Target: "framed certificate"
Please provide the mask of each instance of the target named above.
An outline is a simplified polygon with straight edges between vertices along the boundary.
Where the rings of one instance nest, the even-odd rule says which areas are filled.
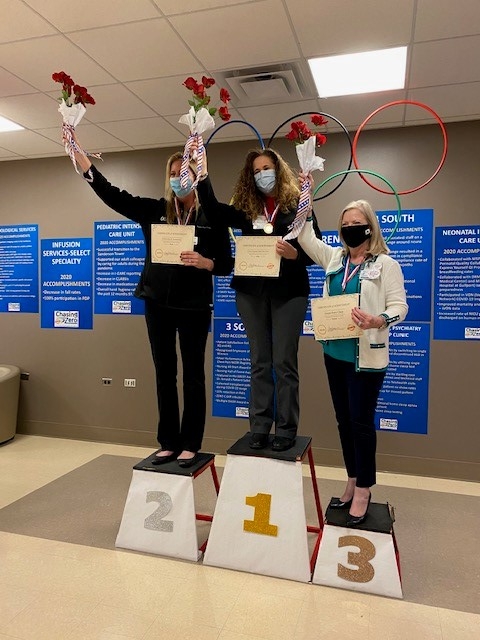
[[[151,259],[152,263],[176,264],[183,264],[180,258],[180,254],[184,251],[193,251],[195,239],[195,225],[151,224]]]
[[[236,240],[236,250],[234,270],[234,275],[239,276],[251,276],[278,277],[280,268],[280,257],[276,251],[276,246],[278,238],[274,236],[239,236]]]
[[[329,340],[351,338],[359,337],[364,332],[353,321],[351,315],[352,309],[359,306],[359,293],[354,294],[346,294],[312,299],[311,304],[312,315],[314,334],[316,340]]]

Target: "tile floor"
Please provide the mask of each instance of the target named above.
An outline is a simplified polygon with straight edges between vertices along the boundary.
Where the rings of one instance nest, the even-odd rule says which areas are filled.
[[[344,640],[474,640],[480,637],[480,615],[426,606],[364,594],[232,571],[130,552],[106,550],[0,532],[0,640],[161,640],[320,640],[324,638]],[[146,457],[151,451],[145,448],[30,436],[17,436],[14,441],[0,448],[0,508],[102,454]],[[379,483],[460,494],[480,496],[480,484],[380,473]],[[317,467],[317,478],[342,479],[344,473],[337,469]],[[218,455],[217,463],[220,467],[225,458]]]

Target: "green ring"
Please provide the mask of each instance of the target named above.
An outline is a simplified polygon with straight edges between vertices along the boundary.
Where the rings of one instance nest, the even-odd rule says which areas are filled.
[[[396,222],[395,226],[389,236],[384,240],[387,244],[396,232],[398,228],[402,209],[399,196],[397,191],[390,181],[381,175],[375,172],[363,169],[350,169],[335,173],[327,178],[317,186],[312,196],[314,197],[319,190],[331,180],[341,175],[353,173],[359,174],[363,173],[375,176],[387,184],[392,191],[396,199],[398,208]]]

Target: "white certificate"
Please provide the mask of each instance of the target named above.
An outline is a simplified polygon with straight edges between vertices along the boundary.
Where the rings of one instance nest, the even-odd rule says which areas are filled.
[[[180,258],[180,254],[185,251],[193,251],[195,238],[195,225],[151,224],[151,259],[152,263],[176,264],[183,264]]]
[[[239,276],[253,276],[278,277],[280,268],[280,256],[277,254],[276,249],[278,238],[274,236],[239,236],[236,240],[236,250],[234,271],[234,275]]]
[[[353,321],[351,315],[352,309],[359,306],[359,293],[356,294],[345,294],[328,297],[312,299],[311,306],[314,333],[317,340],[329,340],[351,338],[356,338],[364,333]]]

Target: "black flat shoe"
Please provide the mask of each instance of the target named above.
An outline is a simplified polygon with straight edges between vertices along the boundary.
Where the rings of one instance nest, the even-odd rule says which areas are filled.
[[[368,509],[370,504],[371,498],[371,493],[370,493],[366,509],[363,515],[359,516],[354,516],[349,513],[346,522],[346,526],[349,527],[353,527],[357,526],[361,524],[366,520],[368,513]]]
[[[295,442],[295,438],[290,438],[279,436],[275,436],[272,443],[272,450],[276,452],[280,452],[285,451],[289,449],[294,446]]]
[[[249,448],[259,450],[267,447],[268,443],[268,434],[256,433],[255,432],[251,434],[249,441]]]
[[[195,453],[195,454],[192,458],[180,459],[177,458],[177,462],[180,468],[188,468],[194,465],[199,459],[198,453]]]
[[[175,460],[178,454],[179,453],[174,453],[164,456],[156,456],[151,462],[151,464],[156,466],[159,465],[165,464],[169,462],[171,462]]]
[[[330,502],[330,503],[329,507],[333,509],[349,509],[352,503],[353,499],[353,498],[345,502],[338,498],[332,498]]]

